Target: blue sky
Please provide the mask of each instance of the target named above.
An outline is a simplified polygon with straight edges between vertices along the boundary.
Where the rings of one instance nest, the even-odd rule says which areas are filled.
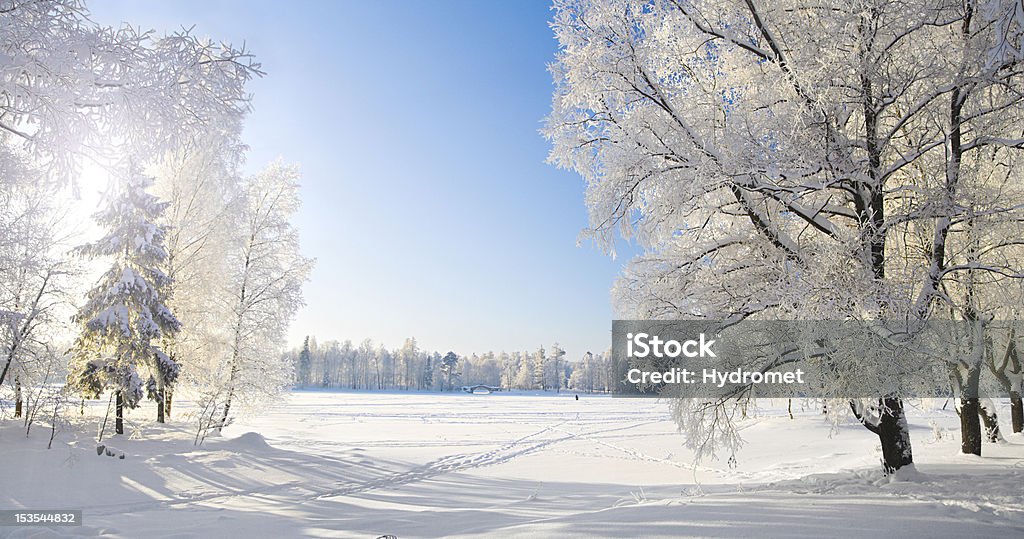
[[[547,1],[314,2],[206,1],[147,2],[104,0],[89,3],[95,21],[106,24],[125,22],[163,32],[194,24],[199,34],[249,47],[262,63],[268,76],[251,84],[255,104],[243,137],[250,148],[247,168],[255,170],[277,157],[301,164],[303,207],[297,218],[304,253],[319,261],[305,292],[307,304],[293,325],[290,339],[294,344],[309,333],[321,340],[370,338],[395,348],[412,335],[426,348],[463,354],[493,350],[532,350],[559,341],[572,358],[609,347],[612,315],[608,291],[625,258],[614,261],[589,244],[576,247],[577,232],[586,224],[582,179],[544,163],[549,144],[537,134],[550,105],[552,82],[546,68],[557,47],[547,23],[551,15]]]

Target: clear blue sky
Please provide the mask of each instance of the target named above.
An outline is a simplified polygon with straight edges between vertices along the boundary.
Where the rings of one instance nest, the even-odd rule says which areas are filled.
[[[550,106],[552,83],[546,68],[557,47],[547,23],[551,15],[547,1],[314,2],[208,1],[141,2],[124,0],[94,0],[88,4],[96,21],[106,24],[125,22],[163,32],[195,24],[197,34],[238,44],[245,42],[261,61],[268,76],[252,84],[254,111],[247,123],[248,167],[251,171],[278,157],[301,164],[303,207],[297,218],[304,253],[319,260],[305,291],[306,303],[290,331],[292,344],[311,333],[321,340],[370,338],[394,348],[413,335],[424,348],[461,353],[535,349],[559,341],[572,359],[608,348],[612,318],[609,289],[625,258],[614,261],[588,244],[576,247],[577,234],[586,223],[582,179],[543,163],[549,146],[537,133]]]

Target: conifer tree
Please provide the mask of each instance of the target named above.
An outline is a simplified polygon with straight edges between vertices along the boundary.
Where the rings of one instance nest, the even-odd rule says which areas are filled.
[[[453,388],[453,378],[458,378],[459,374],[457,371],[458,356],[454,352],[450,351],[441,359],[440,371],[445,375],[445,382],[450,392]]]
[[[178,366],[160,347],[161,339],[178,331],[181,324],[165,305],[165,291],[171,280],[159,267],[167,255],[164,245],[166,229],[157,222],[167,205],[145,191],[154,182],[132,169],[120,192],[113,195],[107,208],[96,214],[95,220],[108,231],[101,240],[78,247],[78,252],[87,258],[112,260],[111,266],[87,294],[87,300],[73,319],[81,329],[72,349],[72,363],[68,376],[68,385],[95,399],[105,390],[113,391],[116,399],[115,432],[122,435],[124,406],[134,408],[142,398],[144,383],[139,373],[140,367],[149,373],[149,396],[158,402],[157,420],[163,422],[163,390],[177,378]]]
[[[304,341],[303,347],[299,356],[298,382],[301,387],[306,387],[309,383],[311,372],[311,359],[310,340],[308,335]]]

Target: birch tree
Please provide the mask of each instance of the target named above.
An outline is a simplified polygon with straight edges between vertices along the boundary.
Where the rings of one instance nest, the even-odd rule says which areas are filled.
[[[224,305],[210,301],[211,291],[228,287],[228,253],[231,247],[233,220],[239,214],[242,197],[239,172],[243,148],[239,142],[237,130],[222,128],[207,133],[166,154],[153,169],[156,180],[154,191],[168,204],[162,220],[167,227],[167,255],[162,267],[171,281],[166,293],[168,304],[183,322],[182,331],[165,337],[164,345],[167,352],[184,371],[203,368],[204,358],[218,353],[219,327],[229,312]],[[173,393],[173,385],[161,389],[157,409],[157,422],[163,422],[170,415]]]
[[[209,426],[222,427],[228,423],[232,408],[239,400],[252,404],[273,395],[289,385],[293,379],[292,366],[281,353],[289,323],[303,303],[301,289],[314,263],[300,254],[297,233],[290,220],[299,207],[297,167],[276,163],[247,180],[244,190],[244,206],[238,220],[237,239],[228,259],[229,285],[225,299],[230,310],[226,332],[226,358],[212,371],[219,377],[209,398],[216,404],[209,409],[221,413]]]
[[[0,212],[0,388],[6,381],[15,388],[15,417],[22,415],[22,386],[39,382],[46,372],[56,371],[58,366],[50,364],[58,355],[51,354],[49,348],[54,336],[64,333],[67,308],[71,303],[68,291],[71,277],[75,272],[74,264],[65,259],[59,231],[61,224],[61,208],[52,198],[48,189],[33,181],[33,173],[0,146],[0,198],[2,205]]]

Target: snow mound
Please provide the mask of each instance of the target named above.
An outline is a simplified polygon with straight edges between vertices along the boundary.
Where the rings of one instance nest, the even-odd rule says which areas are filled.
[[[931,478],[929,476],[918,471],[914,464],[912,463],[901,468],[888,476],[889,483],[907,482],[918,483],[928,482]]]
[[[225,440],[217,445],[222,448],[228,448],[236,450],[261,451],[266,451],[274,449],[267,442],[263,436],[255,432],[247,432],[236,438]]]
[[[907,483],[928,483],[934,479],[930,476],[919,471],[914,465],[910,464],[893,473],[887,474],[882,471],[880,467],[868,469],[842,470],[838,472],[810,474],[806,476],[794,479],[771,482],[760,488],[785,490],[805,494],[863,494],[876,492],[878,488],[884,488],[888,485]]]

